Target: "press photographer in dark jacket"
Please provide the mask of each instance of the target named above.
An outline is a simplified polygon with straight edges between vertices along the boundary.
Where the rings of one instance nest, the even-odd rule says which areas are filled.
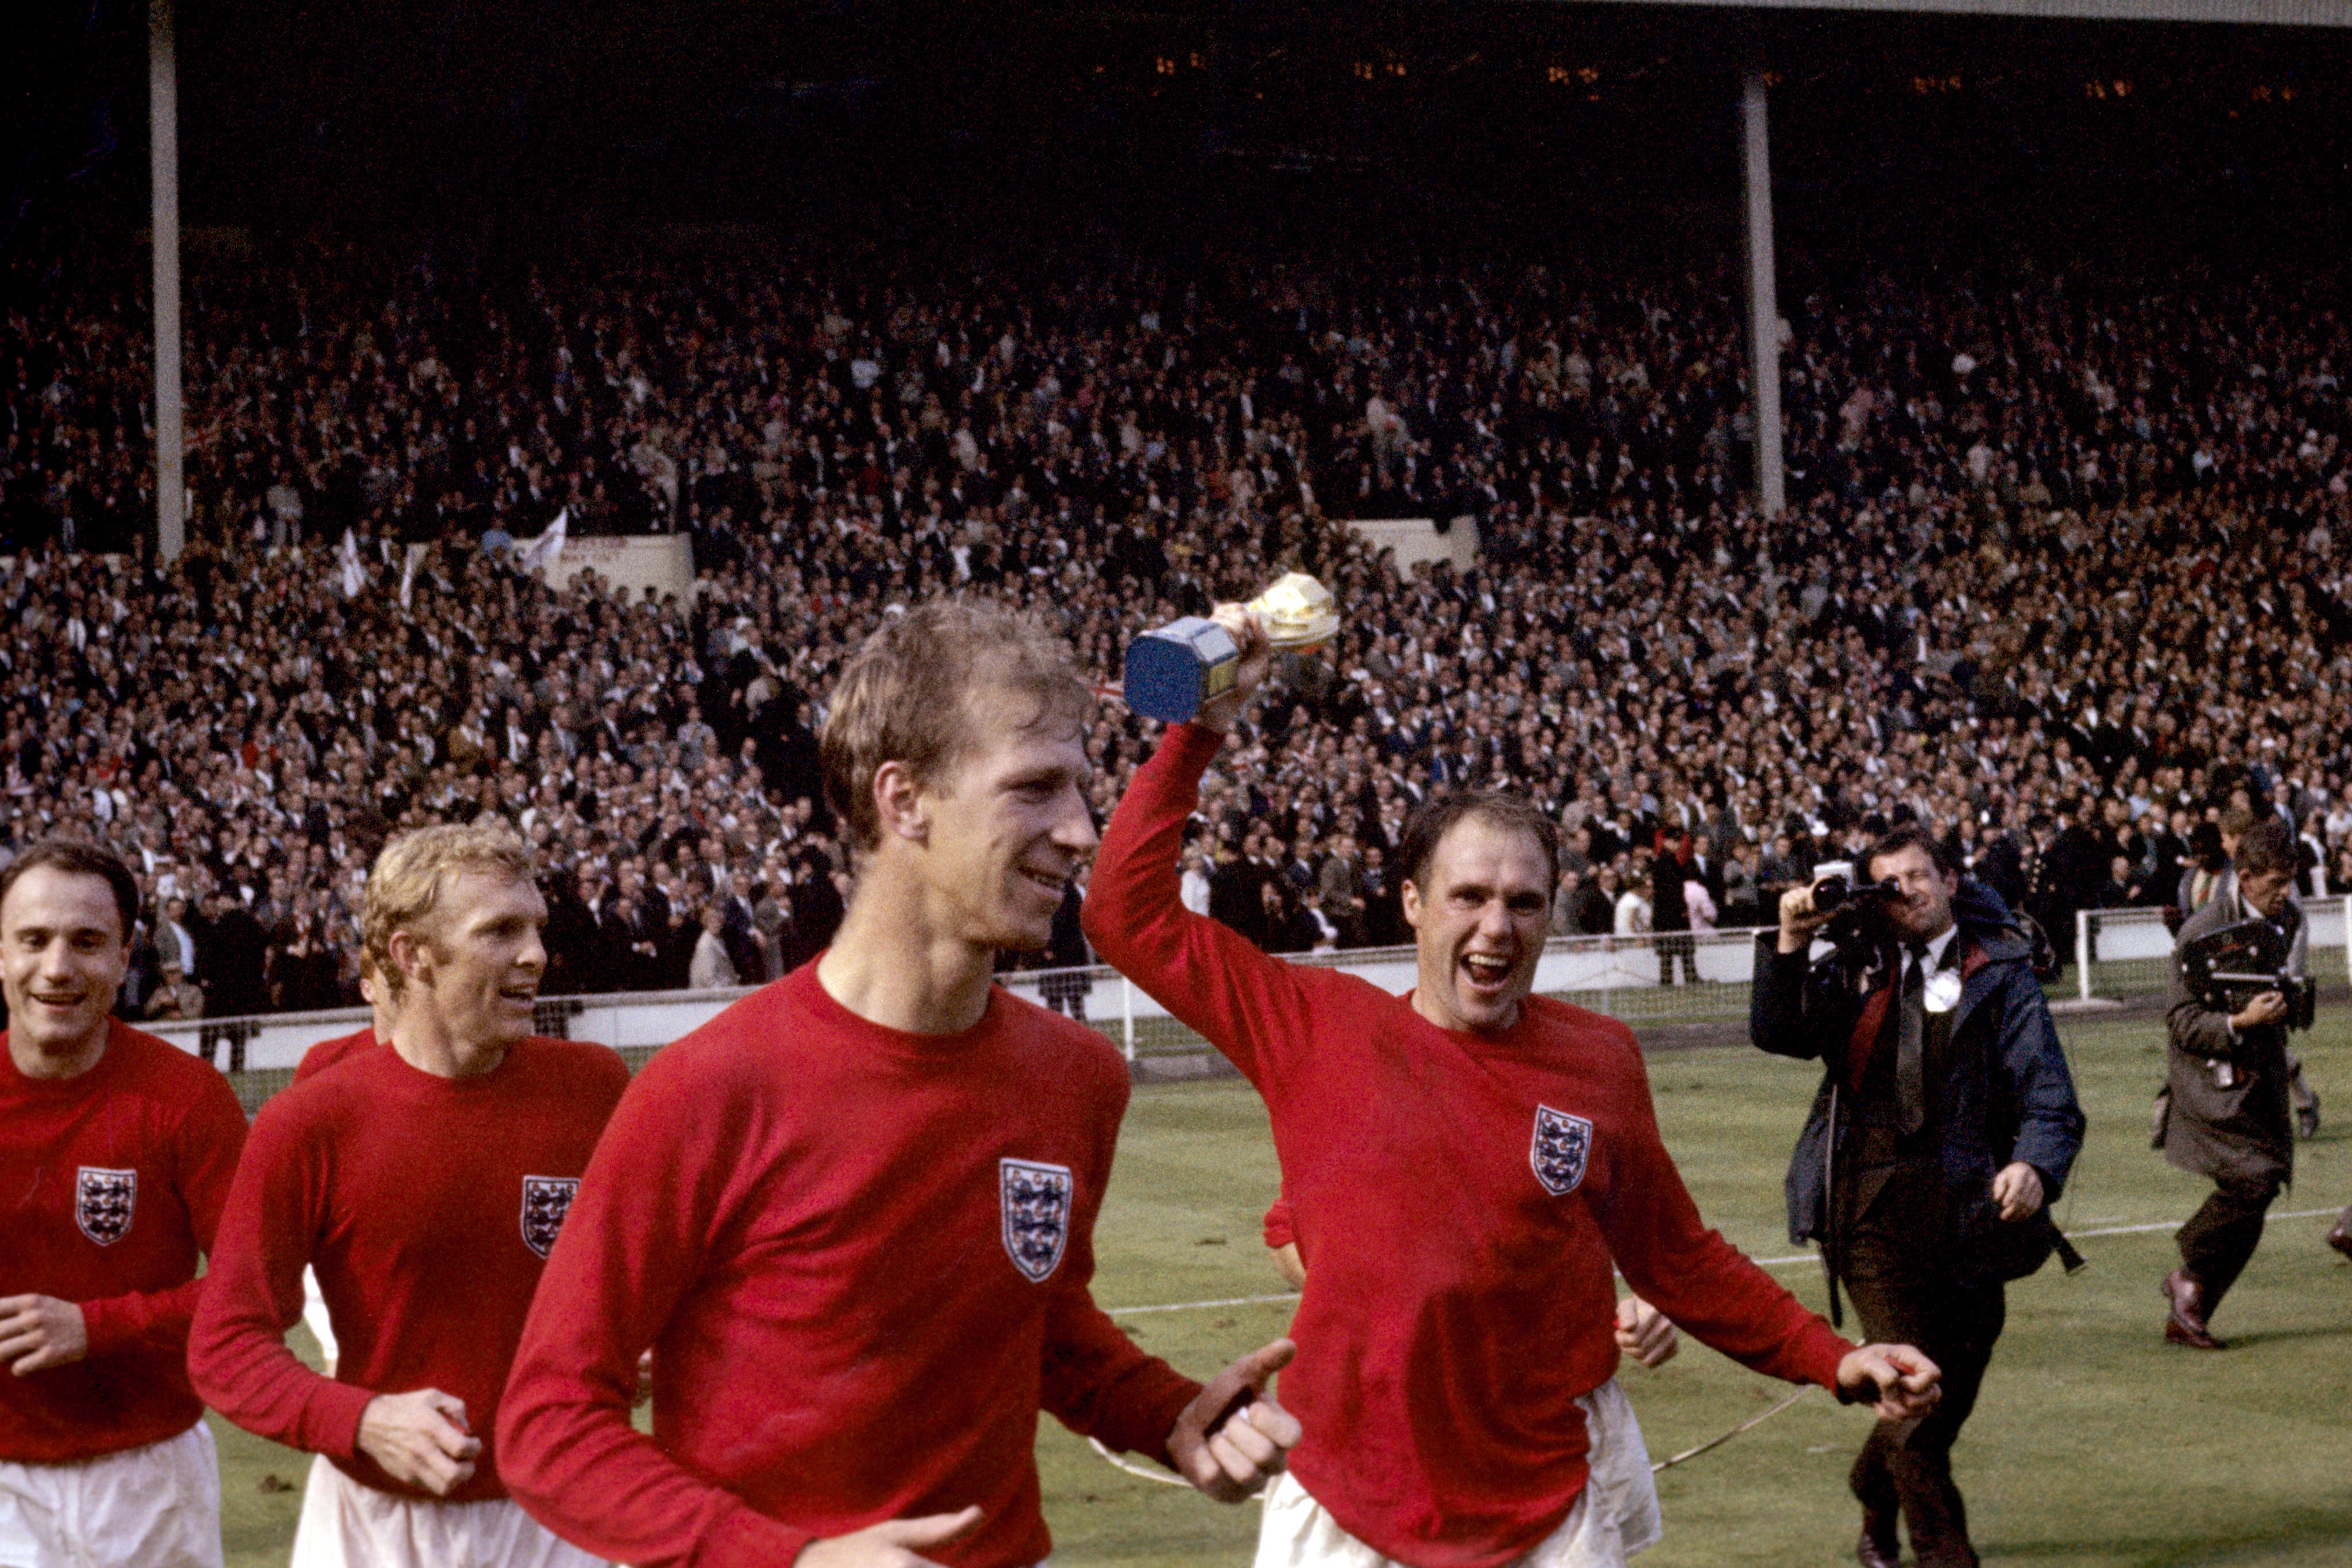
[[[1961,1498],[1951,1478],[1949,1450],[1971,1408],[2005,1318],[2004,1283],[2038,1269],[2056,1242],[2045,1216],[2081,1147],[2084,1124],[2046,1004],[2008,909],[1980,883],[1962,883],[1945,849],[1918,824],[1906,824],[1877,840],[1860,863],[1864,883],[1895,878],[1899,896],[1857,899],[1857,915],[1840,920],[1834,949],[1816,964],[1810,949],[1831,918],[1808,886],[1789,889],[1780,901],[1778,933],[1759,934],[1750,1037],[1767,1051],[1822,1061],[1827,1071],[1794,1155],[1787,1183],[1792,1239],[1819,1240],[1834,1282],[1851,1296],[1869,1337],[1916,1343],[1946,1371],[1942,1403],[1924,1418],[1877,1426],[1849,1474],[1864,1515],[1857,1559],[1866,1566],[1899,1563],[1898,1518],[1906,1521],[1922,1568],[1975,1565]]]

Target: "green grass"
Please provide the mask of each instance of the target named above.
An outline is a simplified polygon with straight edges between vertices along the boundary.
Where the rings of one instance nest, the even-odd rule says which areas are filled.
[[[2326,1219],[2277,1220],[2215,1325],[2233,1348],[2214,1355],[2163,1346],[2157,1282],[2175,1260],[2169,1229],[2081,1239],[2092,1267],[2070,1279],[2054,1267],[2011,1288],[2009,1325],[1979,1407],[1955,1456],[1979,1547],[1989,1563],[2116,1568],[2352,1564],[2352,1277],[2320,1243]],[[1122,1309],[1275,1294],[1282,1289],[1258,1241],[1258,1217],[1277,1185],[1263,1107],[1246,1085],[1219,1082],[1139,1089],[1097,1234],[1097,1296],[1148,1347],[1199,1376],[1285,1331],[1286,1301],[1139,1313]],[[1642,1568],[1849,1563],[1857,1521],[1843,1477],[1868,1419],[1816,1394],[1741,1437],[1659,1478],[1667,1532]],[[1738,1047],[1657,1052],[1650,1071],[1664,1133],[1703,1210],[1734,1244],[1759,1259],[1790,1257],[1779,1195],[1787,1152],[1816,1082],[1813,1070]],[[1187,1491],[1124,1475],[1048,1419],[1037,1445],[1058,1568],[1247,1563],[1257,1509],[1218,1508]],[[2060,1214],[2070,1231],[2179,1221],[2207,1190],[2147,1148],[2147,1106],[2161,1072],[2161,1021],[2144,1018],[2061,1025],[2091,1124],[2090,1141]],[[1655,1373],[1629,1366],[1623,1375],[1656,1457],[1706,1441],[1786,1391],[1687,1340],[1680,1358]],[[2352,1013],[2337,1007],[2302,1044],[2330,1122],[2299,1154],[2298,1181],[2276,1211],[2333,1209],[2352,1197]],[[259,1490],[265,1473],[299,1481],[306,1458],[221,1428],[229,1564],[283,1563],[299,1495]],[[1823,1303],[1818,1268],[1809,1261],[1773,1271],[1816,1309]]]

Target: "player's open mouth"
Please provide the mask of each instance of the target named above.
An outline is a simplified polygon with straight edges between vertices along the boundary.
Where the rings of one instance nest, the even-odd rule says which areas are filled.
[[[1026,879],[1048,893],[1057,901],[1062,897],[1068,885],[1069,878],[1066,875],[1053,875],[1024,868],[1021,874]]]
[[[508,986],[500,988],[499,994],[502,999],[527,1004],[535,1003],[537,988],[535,983]]]
[[[1462,968],[1474,988],[1483,991],[1499,990],[1507,984],[1514,967],[1513,962],[1508,958],[1481,954],[1469,954],[1463,956]]]

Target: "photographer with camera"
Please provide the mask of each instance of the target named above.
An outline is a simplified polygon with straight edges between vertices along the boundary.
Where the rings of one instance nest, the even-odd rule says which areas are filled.
[[[1949,1451],[1972,1407],[2005,1319],[2005,1282],[2036,1270],[2061,1240],[2046,1216],[2081,1147],[2084,1124],[2026,942],[2000,898],[1976,881],[1962,881],[1946,849],[1919,823],[1905,823],[1875,841],[1862,859],[1863,886],[1826,874],[1781,896],[1778,931],[1759,934],[1750,1037],[1764,1051],[1823,1062],[1826,1071],[1787,1179],[1792,1239],[1820,1241],[1830,1277],[1833,1322],[1839,1285],[1851,1296],[1868,1336],[1917,1344],[1945,1370],[1944,1399],[1926,1416],[1877,1424],[1848,1478],[1864,1514],[1855,1557],[1866,1568],[1893,1568],[1900,1560],[1899,1517],[1922,1568],[1973,1568],[1963,1500],[1952,1479]]]
[[[2169,1038],[2166,1106],[2157,1141],[2171,1165],[2214,1180],[2216,1189],[2178,1234],[2182,1264],[2162,1282],[2168,1307],[2165,1340],[2200,1349],[2223,1348],[2209,1329],[2212,1313],[2251,1259],[2263,1233],[2266,1210],[2292,1175],[2294,1146],[2289,1090],[2288,1029],[2311,1022],[2306,925],[2291,894],[2298,864],[2294,832],[2284,821],[2270,816],[2247,827],[2233,848],[2234,885],[2216,894],[2181,925],[2172,957],[2167,1014]]]

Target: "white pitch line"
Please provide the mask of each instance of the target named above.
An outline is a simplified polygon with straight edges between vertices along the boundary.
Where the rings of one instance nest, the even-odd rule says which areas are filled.
[[[1103,1310],[1109,1315],[1117,1316],[1266,1303],[1298,1300],[1298,1293],[1294,1291],[1280,1293],[1165,1304],[1108,1308]]]
[[[1287,1292],[1172,1303],[1107,1308],[1103,1310],[1110,1316],[1132,1315],[1269,1303],[1298,1300],[1298,1292]],[[2064,1232],[2072,1239],[2151,1233],[2179,1228],[2185,1221],[2171,1221],[2104,1227]],[[1818,1254],[1811,1253],[1752,1260],[1760,1268],[1770,1269],[1818,1262]],[[2335,1209],[2317,1209],[2269,1214],[2267,1219],[2285,1221],[2334,1216],[2341,1211]]]

